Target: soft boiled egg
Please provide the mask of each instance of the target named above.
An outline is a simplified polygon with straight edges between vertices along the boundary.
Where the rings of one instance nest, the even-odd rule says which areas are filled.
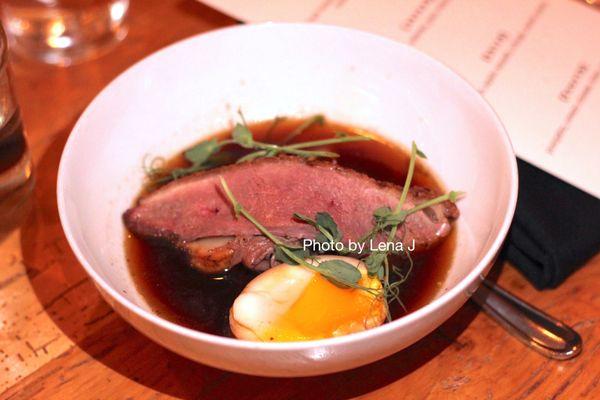
[[[259,275],[250,282],[236,299],[230,311],[230,327],[236,338],[255,341],[296,341],[320,339],[340,336],[369,329],[381,325],[387,316],[383,298],[361,289],[342,288],[332,283],[317,272],[302,266],[281,264]],[[381,291],[383,286],[377,277],[368,277],[365,264],[354,258],[335,256],[321,256],[307,262],[316,263],[333,259],[340,259],[358,267],[362,275],[359,285]]]

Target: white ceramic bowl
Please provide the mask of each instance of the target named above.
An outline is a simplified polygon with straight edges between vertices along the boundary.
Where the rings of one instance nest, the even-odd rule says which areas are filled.
[[[300,24],[265,24],[228,28],[193,37],[163,49],[131,67],[101,92],[81,116],[68,140],[62,156],[58,180],[58,203],[62,225],[71,247],[107,302],[137,329],[165,347],[194,360],[223,369],[256,375],[275,376],[308,376],[349,369],[380,359],[414,343],[450,317],[467,299],[485,275],[506,234],[513,215],[517,192],[516,162],[509,139],[495,113],[473,88],[443,65],[402,44],[370,34],[336,27]],[[143,181],[142,159],[147,155],[172,155],[209,134],[230,126],[240,107],[248,120],[267,120],[279,115],[300,116],[323,112],[330,119],[372,130],[394,141],[407,144],[414,139],[428,156],[430,165],[448,187],[467,191],[467,197],[460,202],[461,216],[456,225],[458,232],[456,254],[447,278],[435,301],[406,316],[372,330],[339,338],[297,343],[257,343],[215,336],[176,325],[154,314],[137,290],[127,269],[123,245],[124,235],[121,213],[131,205]]]

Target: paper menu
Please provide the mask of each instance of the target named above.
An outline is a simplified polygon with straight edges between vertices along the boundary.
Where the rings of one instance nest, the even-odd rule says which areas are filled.
[[[373,32],[412,45],[445,63],[469,81],[492,105],[505,125],[518,155],[535,165],[600,198],[600,13],[600,9],[588,6],[583,1],[567,0],[305,0],[281,0],[269,2],[258,0],[202,0],[207,4],[240,20],[250,22],[275,21],[307,21],[341,25]]]

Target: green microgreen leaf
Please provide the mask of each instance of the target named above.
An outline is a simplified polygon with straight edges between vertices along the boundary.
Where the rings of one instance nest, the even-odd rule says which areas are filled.
[[[301,248],[288,248],[289,251],[293,253],[296,257],[293,258],[283,251],[281,246],[276,246],[274,255],[276,260],[290,265],[300,265],[296,260],[297,258],[306,259],[310,255],[309,251]]]
[[[386,218],[392,214],[392,212],[393,212],[391,208],[387,206],[382,206],[384,207],[377,208],[373,213],[374,217],[377,218]]]
[[[370,275],[377,275],[381,269],[382,265],[388,254],[385,252],[378,251],[374,251],[367,256],[363,261],[367,266],[367,270]]]
[[[220,147],[217,139],[209,139],[211,140],[204,141],[192,147],[184,152],[184,158],[188,161],[193,165],[199,165],[204,163],[214,154],[218,151]]]
[[[331,238],[335,241],[338,241],[342,238],[337,225],[330,214],[326,212],[317,212],[315,220],[317,225],[321,227],[330,233]]]
[[[320,274],[333,281],[336,283],[341,283],[346,286],[349,286],[348,283],[355,285],[357,284],[361,278],[361,274],[357,267],[343,260],[328,260],[319,263],[315,268]]]
[[[426,154],[417,147],[416,150],[416,155],[424,159],[428,159],[427,158]],[[416,143],[415,146],[416,148]]]
[[[237,123],[234,128],[232,132],[232,137],[233,141],[239,145],[244,148],[248,148],[249,149],[254,148],[254,141],[253,136],[251,132],[246,125],[241,124]]]
[[[315,240],[320,243],[336,243],[341,241],[342,235],[337,225],[329,213],[325,212],[318,212],[313,220],[309,217],[298,213],[293,214],[295,218],[300,220],[313,226],[318,230]],[[341,254],[347,254],[350,252],[344,245],[344,250],[340,251]]]

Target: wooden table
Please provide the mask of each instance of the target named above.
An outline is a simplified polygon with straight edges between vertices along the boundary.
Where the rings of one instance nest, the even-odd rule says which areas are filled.
[[[500,283],[519,296],[571,324],[584,338],[584,351],[577,359],[562,362],[551,361],[526,348],[469,303],[440,328],[410,348],[381,361],[352,371],[321,377],[294,379],[269,379],[232,374],[194,363],[159,346],[136,331],[110,309],[101,298],[70,250],[59,223],[55,194],[55,181],[60,154],[73,124],[88,103],[111,79],[144,56],[181,38],[237,22],[191,0],[141,0],[132,2],[130,35],[117,49],[102,58],[66,69],[19,60],[13,62],[14,81],[37,169],[37,185],[31,201],[32,211],[23,219],[20,228],[0,235],[0,398],[5,399],[87,399],[224,398],[247,399],[323,399],[356,397],[406,399],[549,399],[600,398],[600,255],[596,257],[558,289],[541,292],[535,290],[509,265],[498,271]]]

